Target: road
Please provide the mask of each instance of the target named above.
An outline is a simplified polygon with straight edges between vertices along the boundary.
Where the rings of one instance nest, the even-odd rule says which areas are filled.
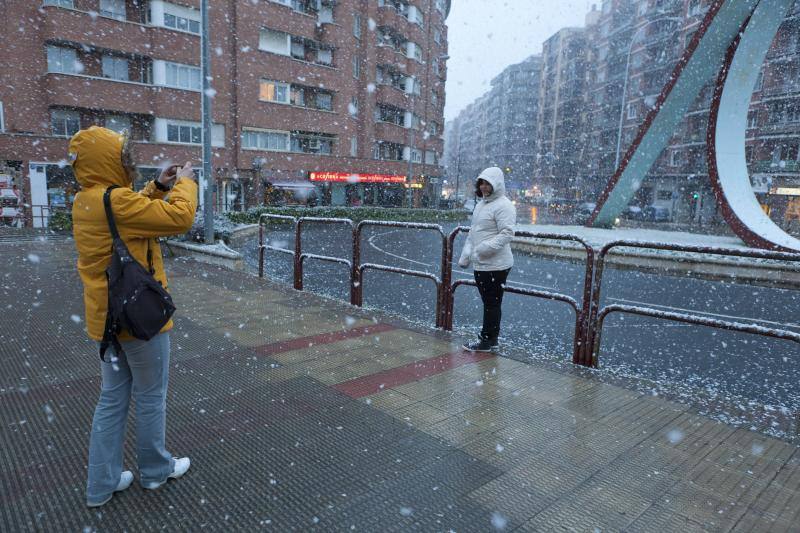
[[[652,380],[656,385],[691,393],[699,392],[715,401],[752,402],[795,412],[800,406],[800,393],[795,385],[800,381],[800,351],[795,343],[633,316],[611,315],[604,326],[600,362],[605,370]],[[714,318],[800,331],[796,291],[612,269],[607,269],[601,304],[615,303],[643,306],[675,312],[693,312]],[[575,316],[566,304],[506,293],[504,303],[501,342],[523,348],[539,357],[570,360]],[[367,229],[362,238],[362,261],[430,272],[440,275],[441,240],[436,232],[375,227]],[[368,270],[364,277],[364,306],[390,311],[420,323],[434,325],[435,287],[431,281]],[[583,284],[583,265],[560,260],[515,254],[515,266],[508,280],[511,285],[564,293],[580,301]],[[347,267],[311,260],[306,267],[304,289],[349,301]],[[304,231],[304,252],[350,258],[351,250],[349,232],[343,228],[312,226]],[[455,295],[455,329],[467,338],[479,332],[482,309],[476,288],[460,287]],[[289,283],[291,279],[291,258],[270,251],[266,271],[269,276]],[[288,232],[270,232],[273,245],[292,248],[293,238]],[[256,243],[251,243],[244,252],[249,265],[257,267]],[[454,279],[471,278],[472,274],[454,267]],[[463,242],[463,235],[456,242],[457,253]]]

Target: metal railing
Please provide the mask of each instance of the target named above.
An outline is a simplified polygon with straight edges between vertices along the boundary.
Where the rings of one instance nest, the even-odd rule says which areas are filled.
[[[311,217],[297,218],[290,216],[265,214],[259,218],[259,276],[264,278],[265,252],[269,250],[291,255],[294,261],[294,288],[303,290],[304,261],[308,259],[341,264],[348,267],[350,280],[350,303],[359,307],[363,305],[363,279],[365,270],[374,270],[432,280],[436,287],[436,326],[452,332],[455,292],[461,285],[478,286],[474,281],[467,279],[453,280],[454,241],[458,235],[470,231],[469,227],[459,226],[447,236],[439,224],[412,223],[366,220],[355,225],[350,219],[320,218]],[[710,318],[701,314],[676,313],[647,307],[613,304],[600,307],[603,277],[608,255],[612,249],[623,247],[791,262],[800,264],[800,254],[755,250],[676,245],[635,241],[617,241],[606,244],[598,254],[590,244],[576,235],[517,231],[514,236],[549,241],[568,241],[578,243],[585,252],[583,289],[580,300],[562,293],[516,287],[510,284],[505,287],[505,292],[566,303],[575,311],[575,330],[573,340],[573,362],[580,365],[598,367],[602,328],[606,317],[614,313],[622,313],[758,335],[800,343],[800,333],[783,329],[777,329]],[[361,237],[365,227],[377,227],[429,230],[438,233],[442,242],[441,278],[434,273],[372,263],[361,263]],[[308,223],[345,225],[352,229],[352,261],[342,258],[302,252],[302,229]],[[294,249],[283,248],[266,244],[266,224],[269,220],[293,224],[295,240]],[[680,261],[680,258],[663,257],[667,261]]]
[[[443,278],[447,275],[450,263],[446,262],[448,245],[447,237],[439,224],[395,222],[387,221],[365,220],[357,225],[354,232],[353,249],[353,288],[351,304],[361,307],[363,303],[363,272],[369,269],[409,276],[430,279],[435,283],[437,293],[435,315],[435,321],[436,327],[443,327],[443,303],[445,299],[445,286],[442,280],[434,274],[427,272],[399,268],[371,263],[361,264],[361,251],[360,247],[361,235],[363,228],[371,226],[390,227],[402,229],[418,229],[436,231],[441,237],[442,244],[441,253],[441,270]]]
[[[281,221],[285,223],[292,223],[296,232],[297,228],[297,218],[293,216],[269,214],[262,214],[259,218],[259,277],[264,278],[264,274],[265,254],[266,250],[270,250],[294,256],[295,258],[295,272],[297,265],[296,251],[278,247],[265,244],[266,231],[264,220],[272,220]],[[294,244],[297,248],[298,243]]]
[[[595,273],[590,316],[588,322],[587,343],[591,348],[590,358],[585,365],[598,367],[602,328],[605,318],[612,313],[623,313],[732,331],[736,331],[785,340],[789,340],[800,343],[800,334],[788,330],[767,328],[751,324],[746,324],[709,318],[698,314],[689,314],[669,312],[646,307],[613,304],[600,308],[600,301],[606,257],[612,249],[621,247],[694,253],[721,256],[750,258],[794,262],[800,263],[800,254],[745,249],[741,250],[711,247],[673,245],[665,243],[652,243],[620,240],[606,244],[598,255]]]
[[[588,319],[590,315],[590,305],[592,294],[592,276],[594,260],[594,251],[591,245],[579,237],[574,235],[527,232],[528,231],[516,231],[514,236],[544,240],[572,241],[582,245],[586,253],[584,284],[582,296],[580,305],[574,298],[564,294],[546,291],[514,287],[507,284],[504,288],[504,292],[563,302],[571,306],[575,313],[575,330],[573,340],[573,363],[586,365],[590,354],[587,336],[589,330]],[[452,283],[452,266],[454,251],[454,242],[458,234],[469,232],[470,228],[465,226],[460,226],[450,233],[447,243],[447,268],[444,275],[446,291],[445,298],[444,315],[442,320],[443,328],[449,331],[453,329],[454,302],[456,289],[463,285],[478,286],[473,280],[459,280]]]
[[[351,219],[305,217],[297,218],[285,215],[264,214],[259,217],[259,277],[265,278],[266,251],[271,250],[293,256],[293,287],[297,290],[303,290],[304,268],[305,260],[310,259],[342,264],[348,267],[350,280],[350,304],[363,307],[363,279],[365,270],[374,270],[433,280],[436,287],[436,327],[441,327],[443,318],[444,286],[440,277],[432,273],[372,263],[361,263],[361,235],[364,228],[372,226],[390,227],[402,229],[413,229],[432,230],[438,233],[442,240],[441,268],[443,272],[448,273],[445,261],[446,257],[447,239],[443,229],[437,224],[395,222],[365,220],[355,226]],[[302,228],[309,223],[328,224],[343,224],[349,226],[352,232],[352,261],[342,258],[302,252]],[[294,249],[278,247],[266,244],[266,222],[270,220],[293,224],[294,232]]]
[[[310,217],[303,217],[298,220],[296,225],[295,274],[295,289],[303,291],[304,265],[305,259],[310,259],[327,262],[342,264],[347,265],[350,278],[349,285],[352,299],[354,271],[353,270],[353,263],[349,260],[343,258],[307,253],[302,252],[302,229],[304,225],[309,223],[335,225],[342,225],[349,226],[352,234],[354,225],[351,219]]]

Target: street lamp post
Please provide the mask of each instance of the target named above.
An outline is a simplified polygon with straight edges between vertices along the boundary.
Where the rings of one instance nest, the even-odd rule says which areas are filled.
[[[641,33],[652,24],[659,22],[668,20],[681,22],[684,20],[679,17],[666,16],[655,19],[649,21],[642,26],[636,31],[631,39],[627,55],[626,66],[623,82],[620,116],[618,129],[618,133],[614,171],[619,168],[621,152],[621,145],[623,124],[624,120],[625,104],[629,73],[630,63],[633,46]]]
[[[202,163],[204,183],[204,239],[206,244],[214,244],[213,196],[213,181],[211,160],[212,156],[211,145],[211,99],[212,91],[211,87],[209,29],[208,0],[201,0],[201,24],[202,28],[201,41],[201,74],[203,82],[203,93],[201,97],[202,129]]]

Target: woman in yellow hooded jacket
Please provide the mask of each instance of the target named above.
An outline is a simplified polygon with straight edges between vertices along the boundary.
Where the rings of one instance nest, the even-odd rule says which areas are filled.
[[[73,203],[73,228],[78,257],[78,271],[83,283],[87,330],[90,337],[99,342],[103,337],[108,300],[108,291],[105,271],[111,259],[112,240],[102,198],[109,186],[119,186],[111,193],[111,206],[120,235],[133,257],[152,272],[156,280],[169,288],[157,237],[186,233],[192,225],[197,207],[197,187],[190,163],[179,169],[166,170],[140,192],[133,191],[132,186],[136,172],[127,137],[105,128],[93,127],[74,134],[69,145],[69,157],[76,178],[81,188]],[[87,489],[87,506],[94,507],[107,503],[114,493],[129,488],[134,474],[122,470],[123,446],[128,409],[132,394],[136,402],[136,441],[138,467],[141,486],[151,489],[158,488],[170,478],[180,477],[189,469],[189,458],[175,459],[165,448],[166,399],[169,365],[169,331],[173,325],[171,320],[151,341],[136,340],[124,331],[119,337],[125,353],[113,354],[101,363],[102,387],[93,419],[90,441]]]

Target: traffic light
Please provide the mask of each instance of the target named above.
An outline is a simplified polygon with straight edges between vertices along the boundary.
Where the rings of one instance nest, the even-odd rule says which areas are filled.
[[[701,195],[697,192],[695,192],[692,194],[692,198],[695,200],[698,200],[700,196]]]

